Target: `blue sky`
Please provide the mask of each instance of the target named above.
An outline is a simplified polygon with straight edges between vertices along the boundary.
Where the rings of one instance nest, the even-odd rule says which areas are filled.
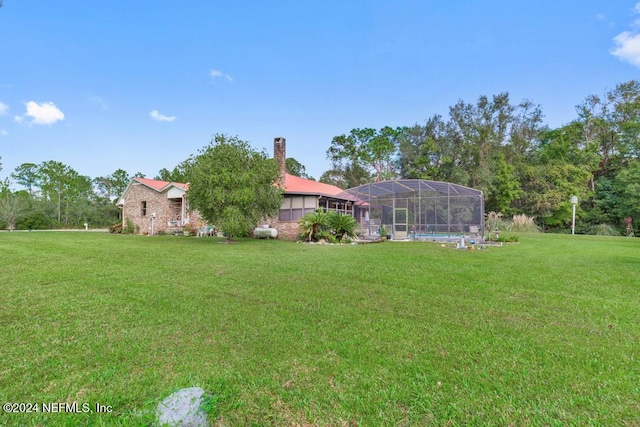
[[[576,118],[575,106],[592,94],[601,94],[617,84],[640,77],[640,2],[620,0],[573,0],[526,2],[501,0],[473,1],[466,0],[322,1],[283,0],[222,2],[213,0],[167,1],[5,0],[0,12],[0,147],[3,179],[24,162],[60,161],[91,177],[107,175],[119,168],[153,177],[162,168],[170,169],[209,142],[215,133],[234,134],[271,155],[274,136],[287,137],[287,155],[298,159],[316,179],[331,166],[325,155],[333,137],[359,127],[403,126],[423,122],[436,113],[445,116],[457,101],[475,102],[479,96],[508,92],[513,102],[528,99],[542,107],[547,125],[555,128]]]

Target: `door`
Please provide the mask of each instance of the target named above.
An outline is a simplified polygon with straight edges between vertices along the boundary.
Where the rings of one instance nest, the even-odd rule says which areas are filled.
[[[394,211],[394,232],[393,239],[404,239],[408,237],[407,208],[396,208]]]

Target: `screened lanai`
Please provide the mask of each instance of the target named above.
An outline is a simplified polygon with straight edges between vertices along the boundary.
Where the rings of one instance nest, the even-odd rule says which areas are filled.
[[[339,195],[343,197],[348,195],[357,197],[354,213],[366,237],[379,235],[382,227],[395,239],[408,239],[454,238],[462,235],[484,237],[484,203],[482,191],[450,183],[418,179],[406,179],[371,183],[348,189]]]

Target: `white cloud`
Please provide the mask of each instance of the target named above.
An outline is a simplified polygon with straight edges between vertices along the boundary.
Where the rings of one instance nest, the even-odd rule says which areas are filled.
[[[55,104],[51,102],[39,103],[32,101],[26,103],[27,110],[24,117],[16,116],[15,121],[19,123],[24,123],[25,117],[29,117],[33,120],[28,124],[50,125],[58,121],[64,120],[65,117],[63,112],[55,106]]]
[[[7,130],[2,129],[1,131],[0,129],[0,136],[6,136],[10,134],[6,131]]]
[[[150,115],[154,120],[158,121],[171,122],[175,120],[177,118],[174,116],[166,116],[160,113],[156,110],[150,111]]]
[[[212,69],[210,72],[210,76],[214,79],[223,78],[232,83],[233,79],[230,75],[219,70]]]
[[[617,35],[614,39],[615,47],[610,50],[610,53],[622,61],[630,63],[640,68],[640,32],[625,31]],[[640,14],[640,1],[635,6],[634,11],[636,14]],[[640,24],[640,20],[636,20],[632,25],[637,26]]]
[[[615,37],[614,40],[616,47],[610,51],[611,54],[623,61],[628,62],[640,68],[640,33],[632,33],[627,31],[620,34]]]
[[[8,114],[7,113],[9,107],[5,104],[1,102],[0,103],[0,115]]]

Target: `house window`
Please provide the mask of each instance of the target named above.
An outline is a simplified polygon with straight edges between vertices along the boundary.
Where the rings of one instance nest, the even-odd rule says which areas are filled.
[[[296,221],[307,213],[315,211],[317,198],[314,196],[291,196],[284,199],[280,210],[279,217],[279,221]]]
[[[147,203],[146,201],[142,201],[141,204],[141,212],[142,216],[146,216],[147,210]]]

